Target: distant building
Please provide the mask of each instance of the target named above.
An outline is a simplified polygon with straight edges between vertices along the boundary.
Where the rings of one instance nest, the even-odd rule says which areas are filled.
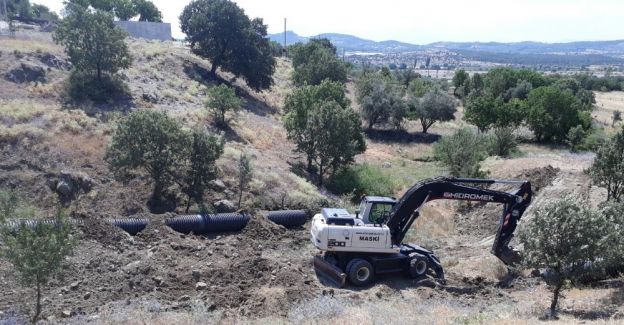
[[[116,25],[126,31],[131,37],[138,38],[142,38],[152,40],[170,41],[172,39],[171,28],[170,23],[145,22],[133,21],[115,21]]]

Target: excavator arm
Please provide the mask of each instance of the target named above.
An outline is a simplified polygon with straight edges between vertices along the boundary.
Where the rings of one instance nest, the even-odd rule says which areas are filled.
[[[420,182],[411,187],[395,205],[385,222],[390,230],[393,245],[401,245],[404,238],[413,223],[419,216],[420,209],[426,202],[441,199],[488,202],[499,203],[503,204],[503,212],[501,216],[491,252],[507,265],[517,262],[519,256],[509,247],[509,243],[512,238],[518,222],[531,201],[532,197],[531,183],[527,181],[517,181],[459,178],[435,178]],[[521,185],[516,191],[508,192],[486,189],[476,186],[480,184],[496,184],[494,183],[513,184]]]

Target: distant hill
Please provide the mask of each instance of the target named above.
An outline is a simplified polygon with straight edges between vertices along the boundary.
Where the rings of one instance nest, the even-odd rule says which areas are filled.
[[[308,37],[301,36],[292,31],[286,31],[286,38],[287,46],[299,42],[306,42],[312,38],[328,38],[340,51],[344,50],[348,52],[408,52],[418,50],[424,48],[421,46],[415,45],[392,40],[379,42],[360,38],[352,35],[333,33],[326,33]],[[269,34],[269,37],[272,40],[282,44],[284,43],[284,33]]]
[[[624,53],[624,40],[615,40],[611,41],[586,41],[563,43],[520,42],[510,43],[486,42],[487,43],[477,42],[438,42],[427,45],[427,47],[438,48],[444,48],[454,50],[464,50],[485,52],[498,53],[540,54],[562,54],[566,53],[587,54],[620,54]]]
[[[328,38],[335,44],[338,49],[350,52],[377,52],[388,53],[407,52],[431,49],[442,49],[455,50],[468,53],[483,52],[499,54],[576,54],[620,56],[624,55],[624,40],[602,41],[584,41],[564,43],[520,42],[507,43],[493,42],[438,42],[425,45],[416,45],[392,40],[379,42],[365,39],[350,35],[333,33],[326,33],[308,37],[301,36],[292,31],[287,31],[287,45],[299,42],[306,42],[311,38]],[[283,44],[284,40],[283,32],[269,35],[270,39]]]

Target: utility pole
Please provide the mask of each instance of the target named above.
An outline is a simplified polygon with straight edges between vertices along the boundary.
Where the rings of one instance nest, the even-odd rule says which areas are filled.
[[[286,56],[287,38],[287,34],[286,36],[287,30],[287,18],[284,18],[284,37],[283,54],[284,58]]]

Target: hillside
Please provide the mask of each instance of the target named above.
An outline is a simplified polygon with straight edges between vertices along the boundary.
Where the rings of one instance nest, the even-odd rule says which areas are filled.
[[[540,279],[523,270],[510,287],[504,284],[508,274],[504,265],[489,253],[493,231],[500,216],[499,206],[477,205],[467,208],[454,202],[440,201],[427,205],[407,236],[409,240],[436,251],[447,271],[447,285],[401,276],[381,276],[377,284],[362,288],[332,288],[315,275],[310,261],[316,250],[309,239],[309,223],[302,228],[288,229],[269,222],[263,217],[268,209],[301,208],[316,214],[321,207],[351,205],[344,200],[313,184],[300,172],[301,156],[293,151],[281,122],[283,100],[293,88],[290,79],[292,68],[288,59],[279,59],[272,89],[256,93],[231,75],[219,70],[220,81],[208,78],[209,62],[190,53],[181,43],[128,40],[135,61],[130,69],[122,71],[133,98],[103,105],[88,104],[67,105],[61,93],[70,70],[63,50],[44,37],[39,41],[0,39],[0,158],[0,189],[16,189],[46,217],[54,213],[59,195],[51,184],[66,177],[88,180],[90,186],[79,188],[65,204],[72,218],[85,221],[88,226],[76,226],[79,244],[62,278],[44,289],[44,317],[50,323],[134,324],[283,323],[307,324],[322,323],[367,324],[479,324],[538,323],[548,304],[549,291]],[[130,110],[162,110],[186,124],[224,133],[226,144],[224,155],[218,160],[220,182],[205,195],[209,203],[236,199],[236,161],[243,150],[253,158],[254,178],[243,203],[253,218],[243,231],[206,236],[178,234],[162,224],[165,218],[185,211],[181,203],[169,214],[151,214],[146,205],[151,189],[145,176],[123,184],[114,178],[103,158],[116,122]],[[554,198],[569,194],[597,205],[605,191],[592,185],[584,170],[592,163],[593,154],[573,154],[564,149],[528,143],[521,145],[522,154],[508,159],[489,157],[484,164],[491,178],[529,178],[538,192],[526,218]],[[430,136],[422,136],[416,122],[409,122],[398,136],[391,130],[377,130],[366,133],[367,151],[355,160],[377,166],[396,186],[398,196],[418,180],[447,173],[444,168],[430,159],[433,141],[464,126],[461,107],[454,121],[433,125]],[[624,281],[616,279],[569,291],[561,306],[561,324],[582,323],[616,324],[624,319]],[[219,82],[230,83],[247,102],[228,130],[217,129],[203,106],[207,88]],[[0,323],[21,323],[29,310],[33,292],[20,286],[9,263],[0,259],[0,282],[4,289],[0,302]],[[622,93],[599,94],[593,120],[607,126],[613,110],[624,111]],[[141,217],[151,219],[152,225],[135,237],[101,221],[110,217]],[[4,77],[8,71],[44,73],[38,81],[17,83]],[[353,98],[353,82],[347,83],[348,97]],[[179,190],[173,187],[169,191],[174,197]]]

